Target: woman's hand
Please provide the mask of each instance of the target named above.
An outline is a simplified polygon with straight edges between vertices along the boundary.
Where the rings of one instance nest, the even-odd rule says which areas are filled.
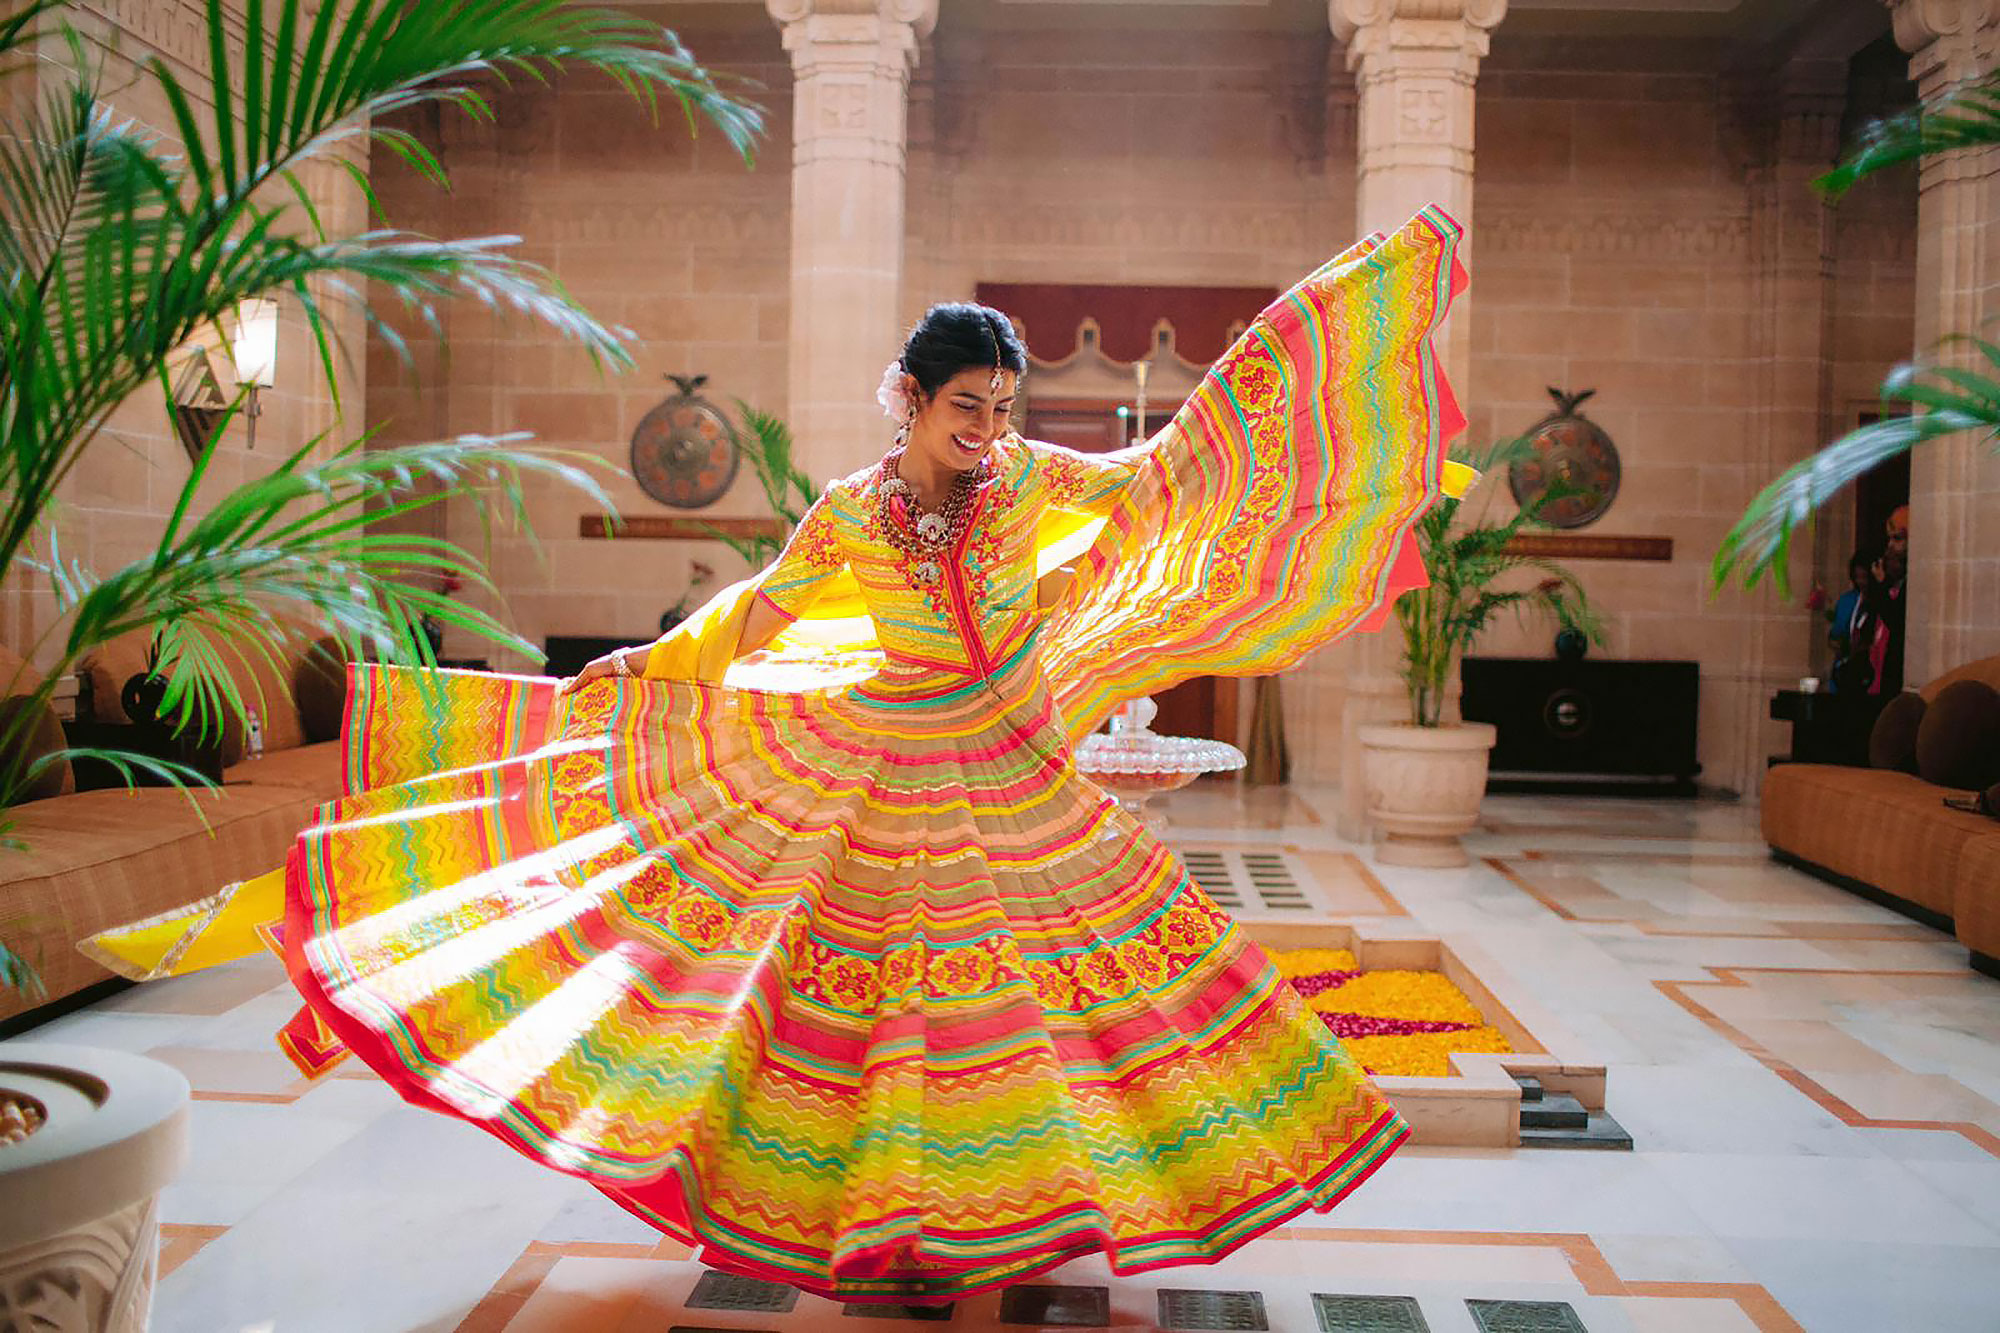
[[[636,676],[639,672],[637,666],[628,671],[620,668],[618,660],[622,658],[630,665],[630,655],[638,650],[628,648],[613,651],[590,661],[574,676],[564,679],[558,686],[556,697],[561,698],[573,693],[589,682],[604,677]]]

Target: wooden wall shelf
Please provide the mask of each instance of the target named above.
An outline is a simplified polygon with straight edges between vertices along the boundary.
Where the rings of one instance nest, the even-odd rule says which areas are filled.
[[[1508,554],[1541,558],[1575,560],[1612,560],[1666,562],[1673,560],[1674,542],[1671,537],[1649,536],[1627,536],[1536,532],[1517,535],[1507,546]]]
[[[586,539],[649,540],[715,540],[711,527],[733,537],[769,537],[781,540],[788,534],[784,520],[775,517],[721,516],[707,519],[656,514],[630,515],[615,529],[608,515],[587,513],[579,518],[579,536]],[[1577,560],[1672,561],[1675,543],[1671,537],[1623,536],[1539,532],[1519,535],[1507,547],[1510,554],[1543,558]]]
[[[768,537],[783,540],[789,531],[783,520],[775,517],[719,516],[705,519],[653,514],[625,516],[621,524],[614,526],[610,516],[602,514],[585,514],[579,519],[579,536],[586,539],[643,540],[715,540],[715,530],[733,537]]]

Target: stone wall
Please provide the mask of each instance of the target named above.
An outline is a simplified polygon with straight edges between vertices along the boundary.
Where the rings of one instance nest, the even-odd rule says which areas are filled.
[[[103,574],[151,553],[191,473],[190,459],[174,435],[160,391],[148,386],[114,412],[60,487],[56,530],[65,555]],[[206,31],[199,0],[87,0],[62,14],[81,33],[91,58],[100,62],[105,101],[117,112],[165,135],[172,122],[164,98],[137,67],[158,56],[177,74],[199,120],[208,117]],[[200,497],[203,504],[294,452],[309,439],[337,428],[333,403],[308,331],[293,300],[281,300],[277,385],[265,392],[253,450],[241,419],[231,426],[212,460]],[[16,571],[0,587],[0,642],[25,652],[56,623],[55,604],[45,585]],[[329,228],[360,229],[364,224],[358,187],[336,166],[309,166],[301,176]],[[320,292],[331,325],[354,359],[343,387],[350,410],[358,410],[366,393],[359,365],[366,351],[357,313],[330,292]],[[49,40],[40,74],[9,73],[6,99],[21,107],[39,77],[43,89],[59,86],[68,57],[59,41]],[[214,361],[225,394],[235,388],[226,352]],[[32,650],[35,662],[45,665],[60,649],[53,639]]]
[[[1761,484],[1823,439],[1822,419],[1879,378],[1907,348],[1912,213],[1873,202],[1829,224],[1803,188],[1816,164],[1785,158],[1783,110],[1722,76],[1712,52],[1665,43],[1621,50],[1607,44],[1507,42],[1503,28],[1481,77],[1477,128],[1479,241],[1469,413],[1473,440],[1491,440],[1524,430],[1552,409],[1547,387],[1597,391],[1582,410],[1611,434],[1622,455],[1623,483],[1612,509],[1583,533],[1672,538],[1672,562],[1571,561],[1607,624],[1606,657],[1696,659],[1703,668],[1700,750],[1706,786],[1754,795],[1766,754],[1784,749],[1784,734],[1764,715],[1770,689],[1810,669],[1812,629],[1805,612],[1766,593],[1711,592],[1708,569],[1719,542]],[[1546,655],[1552,626],[1508,624],[1487,635],[1476,651],[1490,655]],[[1838,258],[1845,283],[1826,295],[1822,273]],[[1819,324],[1827,300],[1831,330],[1822,342]]]
[[[1608,657],[1693,657],[1704,665],[1702,753],[1711,785],[1748,793],[1782,735],[1762,718],[1770,687],[1810,669],[1814,627],[1801,609],[1707,587],[1710,557],[1751,494],[1876,383],[1907,342],[1912,210],[1892,188],[1823,222],[1803,190],[1791,113],[1725,76],[1713,46],[1509,39],[1503,24],[1479,79],[1472,366],[1461,391],[1478,441],[1521,430],[1549,411],[1546,386],[1599,391],[1586,410],[1614,436],[1625,458],[1623,493],[1593,533],[1672,537],[1673,562],[1577,564],[1609,624]],[[987,281],[1282,285],[1353,238],[1355,91],[1333,41],[1220,29],[1200,36],[1107,29],[977,32],[945,12],[911,79],[904,318]],[[413,392],[376,355],[372,402],[418,433],[520,428],[623,465],[636,421],[665,393],[661,372],[707,372],[712,394],[785,411],[790,236],[788,70],[777,32],[738,26],[684,33],[703,61],[765,83],[773,130],[756,171],[745,171],[712,134],[690,144],[676,124],[654,129],[613,91],[574,80],[508,95],[498,127],[428,126],[457,182],[449,201],[378,170],[392,218],[424,231],[512,231],[591,308],[635,330],[636,371],[606,378],[540,330],[466,309],[451,313],[452,360]],[[556,632],[647,637],[698,557],[734,574],[734,561],[710,543],[581,541],[576,497],[546,493],[534,501],[543,552],[503,536],[493,556],[515,623],[531,641]],[[1341,705],[1336,672],[1318,671],[1288,693],[1297,770],[1305,778],[1330,773]],[[1504,626],[1479,647],[1485,653],[1546,653],[1549,628]],[[764,503],[746,474],[712,513],[761,514]],[[613,489],[627,513],[665,512],[622,480]],[[1815,302],[1810,339],[1785,314],[1802,291]],[[806,438],[800,461],[818,477],[828,470]],[[475,514],[457,514],[451,531],[473,538]]]
[[[1015,35],[985,51],[969,47],[946,20],[913,77],[905,314],[912,321],[933,301],[970,298],[979,280],[1282,286],[1351,240],[1351,119],[1343,136],[1341,83],[1326,92],[1324,43],[1301,54],[1297,42],[1237,33],[1198,45],[1115,33]],[[398,165],[378,168],[375,182],[395,223],[444,234],[496,231],[524,236],[523,253],[551,266],[585,306],[634,330],[635,370],[607,378],[540,329],[459,308],[448,315],[451,359],[410,386],[379,343],[373,351],[371,415],[392,418],[391,435],[515,429],[628,466],[631,430],[668,391],[663,371],[708,373],[714,402],[739,396],[771,411],[785,412],[790,148],[787,69],[777,35],[687,29],[683,34],[703,62],[762,82],[772,125],[755,170],[745,170],[712,132],[690,144],[677,121],[655,128],[614,91],[577,80],[508,94],[495,129],[445,122],[413,127],[441,147],[455,190],[444,200]],[[575,496],[547,491],[534,499],[540,546],[502,535],[492,558],[515,626],[535,643],[552,634],[653,635],[660,610],[681,595],[691,560],[713,564],[725,580],[743,568],[715,543],[579,540]],[[748,468],[708,516],[767,513]],[[622,478],[611,485],[621,512],[669,513]],[[800,439],[800,465],[823,481],[830,464]],[[451,517],[453,536],[476,542],[476,515],[460,510]],[[485,652],[454,634],[453,652]]]
[[[707,374],[706,396],[727,409],[736,398],[781,415],[785,412],[789,216],[787,70],[775,29],[689,42],[705,64],[764,84],[772,131],[750,168],[710,126],[693,135],[671,107],[656,120],[609,82],[585,74],[517,88],[496,99],[497,124],[479,124],[450,111],[409,126],[438,148],[454,187],[442,196],[401,165],[377,166],[375,184],[394,225],[439,235],[515,235],[520,256],[551,268],[574,298],[597,317],[630,331],[631,368],[602,367],[542,323],[460,302],[447,313],[448,358],[440,363],[428,339],[416,348],[414,379],[378,338],[371,349],[371,418],[388,423],[389,438],[413,439],[473,432],[529,431],[544,445],[594,461],[621,514],[671,513],[610,467],[629,472],[631,434],[645,413],[675,391],[666,374]],[[533,643],[553,634],[624,635],[639,643],[657,634],[660,613],[683,593],[692,559],[707,560],[725,580],[743,573],[741,563],[715,543],[587,540],[578,537],[579,515],[596,509],[572,490],[540,485],[528,497],[536,540],[502,530],[493,534],[491,568],[506,597],[505,618]],[[706,515],[760,515],[769,511],[746,465],[728,494]],[[448,518],[448,534],[476,551],[488,550],[481,512],[456,504]],[[454,631],[447,652],[492,657],[490,648]],[[529,663],[502,654],[495,667],[524,670]]]
[[[1353,89],[1344,72],[1329,80],[1330,36],[1304,41],[1281,34],[1224,31],[1201,33],[1082,30],[987,34],[954,31],[948,11],[913,87],[906,315],[912,320],[932,301],[967,297],[978,282],[1051,282],[1284,287],[1353,240]]]

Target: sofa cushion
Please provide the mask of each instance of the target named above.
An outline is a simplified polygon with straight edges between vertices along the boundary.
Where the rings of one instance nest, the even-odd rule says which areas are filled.
[[[1869,736],[1868,753],[1871,767],[1915,774],[1917,770],[1916,747],[1918,733],[1928,706],[1925,697],[1913,692],[1903,692],[1889,702],[1877,717]]]
[[[1953,684],[1963,680],[1980,680],[2000,691],[2000,656],[1994,656],[1967,663],[1943,674],[1923,686],[1921,692],[1927,700],[1935,698],[1938,693]]]
[[[152,635],[150,629],[137,629],[118,636],[88,650],[78,662],[78,669],[90,677],[95,721],[127,725],[130,721],[121,702],[121,690],[131,677],[147,670]]]
[[[1988,824],[1990,832],[1968,844],[1962,855],[1955,893],[1953,913],[1955,932],[1961,942],[1990,959],[2000,959],[2000,829]]]
[[[309,744],[334,740],[339,737],[344,717],[348,684],[347,665],[354,657],[336,637],[328,636],[317,640],[303,656],[297,668],[295,693],[301,718],[304,742]]]
[[[312,637],[301,628],[276,647],[272,657],[252,647],[222,647],[222,658],[246,708],[257,710],[265,751],[288,749],[305,743],[306,738],[295,695],[295,679],[301,661],[312,646]],[[97,721],[120,723],[130,721],[118,699],[125,680],[145,669],[151,631],[139,630],[118,637],[88,652],[80,666],[91,674]],[[248,748],[245,723],[230,710],[224,710],[221,745],[225,768],[239,761]]]
[[[324,742],[268,752],[259,759],[244,761],[225,770],[224,781],[228,787],[240,783],[289,788],[307,795],[316,803],[335,800],[340,794],[341,745],[337,742]]]
[[[1912,775],[1893,771],[1808,764],[1782,764],[1768,770],[1762,791],[1761,816],[1765,839],[1773,848],[1947,917],[1952,914],[1962,851],[1973,839],[1992,835],[1992,822],[1985,817],[1945,808],[1938,788]]]
[[[112,975],[77,951],[76,942],[108,928],[157,915],[282,864],[299,830],[313,817],[316,801],[296,788],[245,783],[190,796],[172,788],[91,790],[15,808],[12,832],[25,846],[0,851],[0,935],[38,971],[51,998],[60,998]],[[19,992],[0,991],[0,1018],[23,1011],[30,1003]]]
[[[0,646],[0,695],[13,694],[29,694],[39,687],[45,677],[17,654],[4,646]]]
[[[43,757],[61,751],[67,744],[63,727],[54,710],[46,703],[38,703],[23,693],[0,700],[0,735],[7,735],[16,724],[17,716],[33,706],[37,715],[6,748],[0,767],[9,772],[19,772]],[[74,775],[66,758],[43,769],[20,795],[16,803],[41,800],[75,791]]]
[[[1922,778],[1939,786],[1960,790],[1981,790],[2000,778],[2000,692],[1981,680],[1967,679],[1955,682],[1939,692],[1930,703],[1919,726],[1916,741],[1917,770]]]

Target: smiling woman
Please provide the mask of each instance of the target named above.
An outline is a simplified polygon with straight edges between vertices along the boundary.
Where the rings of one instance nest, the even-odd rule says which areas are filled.
[[[313,1073],[352,1051],[416,1104],[471,1121],[536,1159],[585,1179],[716,1266],[855,1301],[948,1301],[1100,1252],[1119,1273],[1214,1260],[1304,1210],[1331,1208],[1387,1159],[1409,1130],[1324,1023],[1148,830],[1077,770],[1072,747],[1119,702],[1196,674],[1268,674],[1342,634],[1377,627],[1419,570],[1408,537],[1446,488],[1445,439],[1462,424],[1429,342],[1462,280],[1455,223],[1432,210],[1327,262],[1263,312],[1150,445],[1094,456],[1020,438],[1006,419],[1026,359],[1001,313],[978,306],[937,307],[917,326],[882,391],[896,434],[883,458],[826,488],[776,561],[646,649],[612,653],[569,682],[448,672],[444,718],[425,713],[411,672],[357,666],[346,733],[346,791],[299,840],[283,878],[283,955],[308,1007],[285,1031],[286,1048]],[[276,877],[210,911],[216,922],[276,915]],[[1065,562],[1076,575],[1045,605],[1043,578]]]

